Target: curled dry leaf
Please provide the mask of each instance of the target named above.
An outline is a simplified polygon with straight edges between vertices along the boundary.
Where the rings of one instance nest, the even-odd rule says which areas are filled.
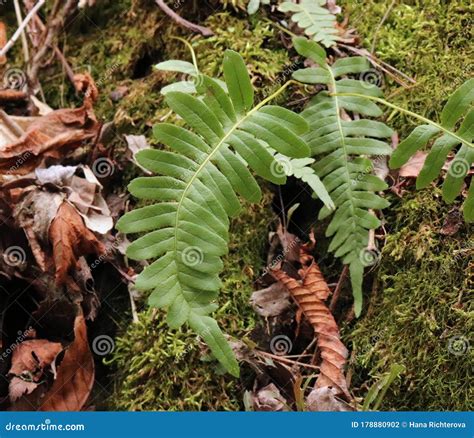
[[[10,118],[9,120],[21,129],[14,129],[10,126],[6,126],[0,120],[0,131],[5,131],[4,135],[0,137],[0,174],[25,174],[36,168],[44,157],[50,157],[56,159],[64,157],[65,153],[82,145],[84,141],[95,139],[99,131],[99,125],[92,109],[92,102],[87,93],[83,107],[72,109],[61,109],[53,111],[44,116],[35,118]],[[92,98],[96,97],[94,86],[92,82],[87,90],[92,90],[90,94]],[[80,86],[84,86],[84,82],[80,81]],[[23,133],[16,137],[17,132]]]
[[[53,246],[53,254],[56,270],[55,278],[58,285],[67,284],[70,278],[69,273],[76,268],[79,257],[91,254],[101,255],[105,252],[104,246],[99,242],[95,236],[85,225],[83,220],[74,207],[67,202],[63,202],[59,208],[56,216],[51,225],[49,232],[50,240]]]
[[[56,378],[52,386],[46,394],[39,410],[44,411],[78,411],[82,410],[89,397],[94,381],[94,361],[88,344],[86,323],[83,315],[78,315],[75,320],[74,329],[75,338],[73,343],[67,348],[63,359],[58,369]]]
[[[320,373],[315,384],[316,388],[327,387],[332,387],[347,400],[351,399],[347,386],[344,374],[344,366],[348,355],[348,351],[341,341],[338,326],[333,316],[325,303],[330,291],[318,266],[312,257],[306,254],[303,249],[301,260],[305,265],[300,271],[301,281],[294,279],[280,269],[272,271],[272,275],[286,287],[297,304],[311,324],[317,337],[317,345],[321,352]]]
[[[61,343],[53,342],[43,339],[25,340],[15,348],[12,355],[12,364],[9,373],[11,377],[9,388],[10,401],[14,402],[24,395],[32,393],[38,386],[41,382],[44,375],[48,370],[55,374],[55,362],[58,355],[63,349]]]

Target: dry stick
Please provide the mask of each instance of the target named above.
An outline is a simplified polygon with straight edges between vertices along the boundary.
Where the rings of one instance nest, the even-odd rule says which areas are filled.
[[[408,89],[408,85],[403,82],[396,76],[397,74],[413,84],[416,84],[416,80],[407,75],[389,64],[379,59],[366,50],[364,49],[360,49],[344,44],[339,44],[340,46],[361,56],[366,56],[369,60],[374,66],[379,68],[393,78],[398,83]]]
[[[392,2],[389,6],[381,20],[377,26],[375,30],[373,39],[371,47],[371,53],[373,54],[375,50],[375,47],[378,34],[379,31],[382,26],[387,19],[390,13],[396,2],[396,0],[392,0]]]
[[[22,46],[24,55],[25,64],[27,64],[28,63],[30,58],[28,44],[24,28],[21,33]],[[14,0],[14,4],[15,12],[18,24],[19,27],[23,21],[21,10],[19,3],[19,0]]]
[[[320,367],[309,364],[304,363],[287,359],[281,356],[276,355],[262,351],[256,351],[256,354],[271,358],[271,359],[292,365],[292,366],[297,365],[318,370],[320,369]]]
[[[20,36],[23,32],[24,29],[35,14],[44,4],[46,0],[39,0],[26,16],[17,30],[12,37],[2,49],[0,49],[0,58],[6,54],[13,46],[16,41]]]
[[[64,70],[65,70],[66,74],[73,85],[75,86],[74,76],[74,72],[61,51],[56,44],[53,47],[55,54],[63,66]],[[41,19],[36,14],[35,20],[38,25],[43,32],[45,30],[45,26]]]
[[[68,0],[62,10],[61,15],[58,11],[57,15],[59,16],[54,16],[49,26],[45,28],[45,36],[42,45],[33,58],[29,75],[31,80],[37,80],[37,75],[41,65],[41,62],[46,54],[49,48],[53,46],[53,40],[56,36],[59,27],[62,22],[67,16],[75,7],[77,3],[77,0]],[[52,9],[56,9],[56,7]]]
[[[343,269],[335,289],[333,294],[331,300],[329,308],[332,314],[333,313],[334,313],[340,294],[343,285],[348,273],[349,269],[348,265],[344,265]]]
[[[156,3],[162,10],[166,14],[179,24],[195,32],[198,32],[205,36],[212,36],[213,32],[208,28],[195,24],[183,18],[175,12],[168,6],[166,4],[163,0],[156,0]]]

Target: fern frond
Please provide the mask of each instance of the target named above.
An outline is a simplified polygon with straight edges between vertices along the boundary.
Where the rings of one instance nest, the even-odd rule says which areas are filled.
[[[385,140],[391,136],[393,131],[383,123],[368,118],[383,115],[378,106],[369,100],[367,96],[381,96],[382,92],[378,87],[358,79],[348,79],[346,75],[359,75],[369,70],[369,64],[366,58],[356,57],[339,59],[330,66],[326,63],[324,50],[314,42],[303,38],[295,38],[294,43],[297,51],[317,63],[318,67],[302,69],[294,73],[293,78],[305,83],[326,85],[328,90],[319,92],[302,114],[309,124],[311,130],[303,136],[310,147],[312,156],[319,157],[313,168],[324,184],[336,206],[336,211],[326,231],[326,235],[332,238],[329,250],[342,259],[343,263],[349,265],[354,299],[355,313],[359,316],[362,306],[362,283],[364,267],[373,262],[371,255],[367,249],[369,238],[369,230],[380,227],[380,222],[369,210],[384,209],[389,203],[375,193],[387,188],[386,183],[372,173],[372,163],[369,156],[389,155],[392,149]],[[350,91],[358,92],[359,97],[339,97],[337,94]],[[332,213],[325,205],[320,212],[319,219],[324,219]],[[355,113],[359,114],[358,120],[348,116]]]
[[[245,65],[238,52],[226,51],[223,67],[227,92],[213,78],[199,75],[195,83],[200,98],[182,92],[168,92],[165,98],[172,110],[181,117],[191,130],[165,123],[154,126],[154,135],[157,141],[169,147],[172,151],[156,150],[145,150],[136,155],[141,166],[160,176],[136,178],[128,188],[136,198],[158,201],[155,205],[147,206],[126,214],[116,226],[125,233],[148,233],[131,244],[126,254],[134,260],[157,259],[137,277],[136,288],[143,290],[153,290],[148,301],[152,306],[168,308],[167,322],[174,329],[186,323],[206,341],[215,356],[229,372],[238,376],[239,368],[231,350],[217,324],[209,315],[216,307],[213,303],[221,285],[219,274],[223,266],[221,258],[228,250],[228,236],[229,218],[238,214],[241,208],[238,195],[257,203],[261,197],[261,191],[248,166],[257,174],[276,184],[284,184],[286,177],[271,171],[277,164],[268,147],[287,156],[300,158],[309,155],[309,148],[300,136],[308,130],[308,124],[303,118],[284,108],[267,104],[284,89],[286,85],[257,105],[254,104],[254,91]]]
[[[417,188],[423,188],[430,184],[439,174],[449,153],[455,148],[459,147],[449,167],[446,178],[443,184],[443,198],[448,202],[453,202],[462,190],[463,183],[474,161],[474,147],[472,143],[474,138],[474,79],[470,79],[458,88],[448,100],[441,114],[440,124],[420,117],[410,112],[408,114],[423,120],[428,123],[416,127],[408,137],[402,141],[394,152],[390,161],[390,167],[395,168],[401,167],[419,150],[435,139],[416,182]],[[463,207],[463,211],[466,221],[470,222],[474,221],[474,180],[472,180],[468,195]]]
[[[329,10],[325,8],[326,0],[301,0],[298,4],[291,1],[284,1],[277,9],[282,12],[293,12],[291,20],[297,24],[300,28],[304,29],[305,34],[311,38],[327,47],[334,46],[338,40],[338,32],[335,26],[336,22],[336,17]]]

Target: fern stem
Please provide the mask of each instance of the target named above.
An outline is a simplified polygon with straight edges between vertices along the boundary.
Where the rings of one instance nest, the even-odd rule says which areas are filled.
[[[195,52],[191,44],[186,40],[184,38],[172,36],[172,37],[169,38],[173,39],[178,40],[185,44],[188,48],[191,54],[193,63],[197,73],[198,74],[200,73],[199,70],[197,62],[197,60]]]
[[[391,108],[424,122],[437,128],[441,131],[457,139],[460,143],[464,144],[469,147],[474,148],[474,144],[469,142],[461,137],[455,133],[445,128],[441,125],[435,122],[416,113],[391,103],[383,99],[371,96],[354,93],[336,93],[330,95],[334,96],[349,97],[357,97],[369,99]]]

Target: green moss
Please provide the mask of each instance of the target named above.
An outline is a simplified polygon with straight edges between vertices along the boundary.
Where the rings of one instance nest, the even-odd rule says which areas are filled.
[[[207,348],[198,341],[195,334],[185,328],[172,332],[166,325],[164,312],[150,311],[140,313],[140,323],[129,326],[123,336],[117,339],[112,361],[113,365],[117,370],[115,391],[110,400],[111,408],[121,410],[242,410],[242,391],[237,380],[228,375],[223,375],[217,362],[206,360]],[[215,316],[223,330],[231,336],[242,338],[254,325],[255,314],[249,303],[249,297],[252,291],[252,284],[264,263],[263,250],[271,217],[267,200],[260,205],[245,205],[244,214],[232,223],[230,251],[224,262],[223,286],[219,298],[219,308]]]
[[[403,89],[391,79],[387,79],[386,95],[392,94],[391,101],[432,118],[437,118],[447,97],[466,80],[473,75],[472,61],[474,52],[472,41],[472,16],[474,9],[470,0],[438,1],[413,0],[396,3],[377,33],[376,29],[388,9],[391,2],[378,0],[346,0],[341,3],[345,12],[349,15],[351,23],[362,37],[364,46],[370,48],[375,37],[375,54],[382,60],[392,65],[404,73],[416,79],[417,84],[409,89]],[[406,134],[414,126],[411,120],[398,115],[394,121],[401,134]]]
[[[474,350],[469,348],[474,328],[474,304],[472,266],[469,261],[474,253],[474,240],[471,229],[464,225],[456,236],[449,237],[440,233],[443,223],[440,219],[449,212],[449,207],[441,203],[439,190],[428,190],[394,204],[393,213],[387,218],[392,225],[394,231],[389,234],[382,255],[382,261],[379,272],[380,290],[370,301],[370,307],[367,314],[346,337],[352,344],[355,352],[352,370],[355,374],[354,387],[361,396],[365,395],[367,389],[380,374],[388,370],[392,363],[404,364],[407,370],[401,381],[401,386],[393,386],[381,406],[381,410],[469,410],[473,408],[474,392],[471,375]]]
[[[364,397],[369,387],[394,363],[405,364],[407,372],[390,389],[380,409],[413,410],[467,410],[473,408],[474,393],[472,389],[473,277],[469,260],[472,256],[474,245],[472,230],[463,225],[460,231],[451,237],[439,233],[451,207],[442,201],[439,190],[432,187],[419,193],[406,192],[401,200],[393,198],[391,207],[385,211],[387,237],[376,279],[377,284],[365,316],[353,326],[344,327],[345,338],[355,350],[351,367],[356,395]],[[471,3],[464,0],[395,2],[393,9],[375,36],[376,29],[391,2],[376,0],[347,0],[343,6],[362,37],[364,46],[369,47],[376,36],[375,52],[379,58],[416,79],[418,84],[407,91],[387,78],[385,86],[387,95],[394,102],[432,118],[437,118],[448,96],[472,74],[472,50],[469,21],[472,14]],[[413,121],[397,115],[388,122],[398,130],[402,139],[413,129]],[[456,355],[456,350],[468,347],[464,354]]]

